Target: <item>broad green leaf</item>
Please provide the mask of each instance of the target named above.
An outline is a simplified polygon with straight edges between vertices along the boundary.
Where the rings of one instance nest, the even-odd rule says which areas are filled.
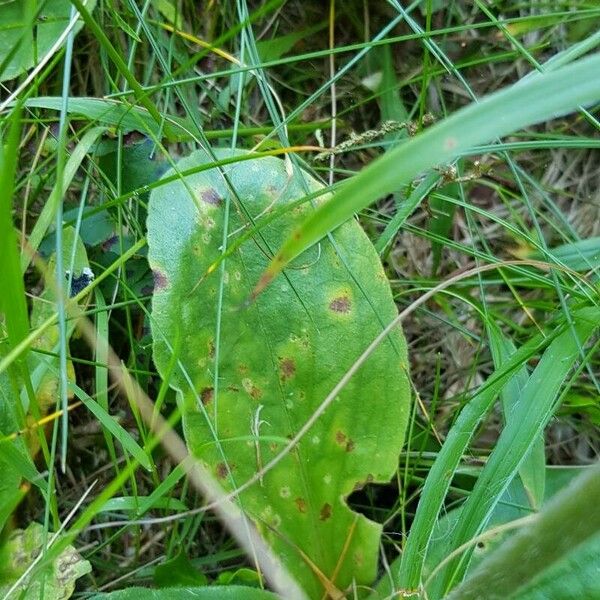
[[[600,79],[595,76],[600,68],[600,54],[595,54],[548,73],[538,74],[491,95],[458,111],[449,117],[379,158],[345,184],[331,201],[307,217],[287,238],[269,265],[256,287],[255,294],[262,290],[294,258],[376,199],[400,189],[422,173],[462,155],[468,154],[474,147],[533,124],[565,114],[579,106],[592,104],[600,99]]]
[[[191,562],[182,548],[175,557],[157,566],[154,571],[154,582],[158,587],[165,588],[177,586],[200,586],[208,584],[207,577],[193,566]]]
[[[0,594],[6,600],[16,600],[20,598],[43,598],[47,600],[65,600],[71,597],[74,590],[76,580],[91,571],[91,564],[82,558],[72,546],[68,546],[53,563],[42,569],[34,570],[35,576],[25,573],[42,551],[45,538],[51,539],[52,533],[45,536],[43,526],[37,523],[32,523],[24,530],[14,530],[0,548]],[[43,597],[40,593],[43,585]]]
[[[67,0],[46,0],[32,4],[21,0],[10,0],[1,4],[0,9],[0,65],[10,58],[4,69],[0,74],[0,81],[14,79],[35,65],[54,45],[66,29],[70,20],[71,3]],[[35,16],[28,12],[36,5],[41,8],[40,12]],[[95,0],[88,0],[86,6],[91,12],[95,4]],[[80,20],[74,27],[75,32],[81,28],[82,24]],[[55,51],[59,50],[61,46],[58,46]]]
[[[596,465],[583,474],[561,493],[528,525],[513,536],[487,558],[471,575],[468,579],[448,596],[448,600],[473,600],[483,597],[490,600],[510,599],[517,600],[542,600],[586,598],[598,598],[600,594],[600,579],[598,575],[598,562],[600,558],[600,512],[597,507],[600,494],[600,466]]]
[[[268,262],[269,251],[289,235],[297,219],[314,209],[301,204],[245,242],[224,262],[224,270],[201,279],[220,255],[225,207],[231,202],[229,232],[240,232],[249,227],[250,218],[258,224],[273,210],[322,187],[302,170],[289,175],[283,160],[264,158],[230,165],[223,170],[228,180],[215,168],[158,187],[151,193],[148,220],[149,262],[155,273],[153,316],[154,357],[159,373],[165,373],[178,338],[181,346],[179,368],[170,383],[177,390],[183,408],[185,433],[191,452],[205,463],[228,490],[243,484],[285,447],[281,440],[294,436],[366,347],[397,314],[387,280],[371,243],[355,221],[342,226],[332,235],[340,256],[329,239],[299,258],[280,281],[248,307],[245,303],[254,283]],[[409,409],[406,345],[398,329],[371,356],[289,455],[240,496],[240,502],[290,572],[299,580],[310,597],[321,598],[325,588],[308,561],[340,590],[352,583],[371,584],[376,573],[381,526],[351,511],[344,500],[353,490],[370,481],[387,482],[396,469]],[[177,163],[180,171],[211,161],[203,152],[197,152]],[[221,319],[217,321],[221,275],[223,283]],[[218,159],[231,155],[230,151],[216,151]]]
[[[151,140],[146,138],[141,140],[124,142],[120,152],[116,145],[114,149],[101,157],[99,165],[112,184],[116,186],[120,179],[120,195],[136,190],[156,181],[165,173],[170,166],[161,152]],[[148,192],[138,194],[140,199],[146,203]],[[119,169],[119,159],[121,164]]]
[[[136,587],[109,593],[93,595],[90,600],[138,600],[142,599],[147,600],[279,600],[279,596],[263,590],[244,586],[217,586],[213,587],[181,587],[165,588],[158,590]]]

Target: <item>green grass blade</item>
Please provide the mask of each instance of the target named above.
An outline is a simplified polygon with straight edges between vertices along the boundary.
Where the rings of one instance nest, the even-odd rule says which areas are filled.
[[[64,167],[61,180],[57,182],[51,192],[48,200],[45,204],[28,239],[29,252],[23,253],[21,257],[21,270],[25,271],[31,262],[33,252],[37,251],[50,226],[55,219],[59,205],[62,200],[61,194],[68,189],[80,166],[92,147],[101,135],[106,131],[106,127],[97,127],[86,132],[71,154]]]
[[[568,113],[578,106],[592,104],[600,99],[600,80],[595,76],[600,69],[600,54],[596,54],[554,71],[538,75],[502,90],[464,108],[410,141],[387,153],[364,169],[346,185],[340,193],[301,223],[273,259],[258,284],[254,294],[259,293],[290,261],[331,231],[378,198],[394,191],[407,184],[422,172],[449,161],[465,153],[471,148],[530,125]]]
[[[402,554],[391,566],[392,582],[387,578],[379,584],[376,598],[385,597],[391,593],[391,582],[396,588],[413,589],[419,585],[426,554],[434,527],[452,478],[479,424],[493,405],[495,399],[510,378],[532,356],[542,351],[557,333],[544,337],[540,335],[530,340],[505,362],[501,369],[494,372],[463,409],[448,433],[445,442],[432,466],[421,494],[420,503],[411,526],[410,533]]]
[[[449,540],[448,550],[452,551],[476,536],[485,525],[493,509],[547,423],[554,411],[559,393],[570,371],[581,356],[581,348],[600,326],[600,308],[590,307],[572,313],[573,328],[569,327],[555,339],[545,352],[521,393],[518,403],[512,409],[512,418],[507,423],[472,492],[461,509],[461,516]],[[449,562],[440,574],[439,581],[444,581],[439,595],[432,593],[431,598],[443,597],[457,576],[461,575],[466,567],[464,556]]]
[[[524,459],[519,469],[519,474],[523,485],[527,493],[531,507],[535,510],[539,510],[543,501],[545,490],[545,454],[543,432],[534,440],[531,450]],[[507,384],[501,394],[505,424],[513,423],[515,416],[514,410],[520,399],[529,379],[528,368],[524,365]],[[494,323],[489,323],[488,327],[491,351],[495,366],[499,368],[517,350],[514,344]]]
[[[539,592],[524,596],[520,589],[572,553],[588,540],[595,538],[595,560],[598,556],[600,525],[600,512],[597,505],[600,494],[600,468],[596,466],[580,476],[551,502],[545,510],[530,524],[505,543],[478,567],[466,581],[449,595],[447,600],[474,600],[478,598],[497,600],[508,598],[592,598],[598,595],[572,595],[569,591],[559,592],[563,583],[558,577],[548,586],[555,591],[549,595]],[[595,588],[597,594],[597,561],[590,564],[571,566],[580,569],[579,581],[570,581],[570,587],[577,583],[588,588],[596,579]],[[586,566],[591,569],[586,572]]]
[[[118,422],[81,388],[73,383],[69,383],[69,388],[98,420],[105,429],[110,432],[113,436],[122,446],[129,453],[148,471],[152,471],[152,464],[146,453],[137,443],[133,438]]]

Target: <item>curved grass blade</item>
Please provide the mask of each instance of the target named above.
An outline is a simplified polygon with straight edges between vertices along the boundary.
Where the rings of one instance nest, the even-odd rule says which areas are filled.
[[[523,389],[518,402],[512,408],[510,418],[471,493],[463,505],[460,518],[449,540],[448,550],[453,551],[477,535],[485,525],[493,509],[541,433],[553,413],[559,393],[566,378],[576,362],[581,356],[581,348],[600,326],[600,307],[590,307],[573,312],[573,328],[567,328],[552,343],[544,353],[539,363]],[[453,581],[464,573],[470,552],[450,562],[440,574],[436,587],[440,594],[429,591],[432,599],[444,597]],[[407,572],[406,565],[401,571]]]
[[[519,599],[552,598],[593,598],[600,592],[600,583],[597,576],[597,562],[600,551],[600,512],[597,506],[600,495],[600,467],[596,466],[580,476],[551,502],[532,523],[514,536],[499,548],[476,569],[468,580],[449,595],[448,600],[472,600],[479,598],[494,600],[509,598]],[[555,567],[564,567],[565,562],[567,567],[562,577],[548,577],[543,574],[556,574]],[[581,558],[580,547],[594,560],[571,560],[576,556]],[[531,595],[524,590],[526,585]],[[537,585],[527,585],[536,581]]]
[[[458,111],[453,115],[373,162],[359,174],[348,182],[337,196],[302,222],[283,245],[265,271],[254,289],[252,296],[256,297],[289,262],[342,223],[378,198],[408,183],[422,172],[449,161],[465,153],[471,148],[530,125],[566,114],[581,105],[588,105],[600,100],[600,80],[596,76],[600,66],[600,53],[548,73],[536,75],[489,96]]]

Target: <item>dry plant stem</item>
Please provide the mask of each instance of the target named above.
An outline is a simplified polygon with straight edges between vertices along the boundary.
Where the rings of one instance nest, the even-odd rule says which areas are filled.
[[[260,536],[251,522],[232,501],[238,493],[226,495],[210,473],[195,459],[189,455],[185,444],[179,436],[168,424],[162,416],[154,413],[154,404],[128,372],[110,345],[108,349],[108,368],[112,378],[119,388],[135,402],[145,423],[150,427],[161,443],[174,460],[182,465],[192,484],[205,498],[209,504],[203,510],[213,509],[228,530],[250,557],[254,557],[262,572],[272,588],[291,600],[303,600],[305,596],[295,580],[287,573]],[[88,343],[92,348],[96,341],[95,328],[88,319],[81,317],[77,325]],[[79,312],[77,306],[74,312]]]

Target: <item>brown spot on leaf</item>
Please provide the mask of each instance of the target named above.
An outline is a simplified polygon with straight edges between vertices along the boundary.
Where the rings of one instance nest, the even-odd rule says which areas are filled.
[[[217,478],[221,479],[225,479],[227,476],[229,471],[227,465],[223,462],[219,462],[216,466],[216,472]]]
[[[322,507],[320,511],[320,521],[324,521],[328,520],[331,516],[332,512],[332,508],[331,504],[327,503],[325,503]]]
[[[239,386],[235,385],[229,385],[228,387],[227,385],[227,390],[231,391],[232,392],[239,392],[240,390]]]
[[[113,235],[110,237],[101,244],[101,249],[106,252],[110,250],[113,246],[115,246],[118,240],[119,239],[117,235]]]
[[[213,359],[215,355],[215,347],[214,342],[212,339],[208,341],[208,352],[209,358]]]
[[[217,206],[221,203],[222,199],[214,188],[208,188],[201,191],[200,194],[201,199],[208,204]]]
[[[307,507],[306,502],[303,498],[299,497],[295,499],[295,503],[297,506],[298,510],[302,513],[306,513]]]
[[[280,374],[283,381],[287,380],[294,376],[296,370],[296,366],[295,361],[291,358],[281,358],[280,361]]]
[[[330,302],[329,307],[333,312],[342,313],[349,313],[351,306],[351,302],[348,296],[340,296],[335,298]]]
[[[212,401],[214,396],[214,387],[206,387],[201,390],[200,394],[201,400],[204,405],[206,405]]]
[[[250,391],[250,393],[251,397],[255,400],[257,400],[261,398],[263,394],[261,390],[257,387],[253,385]]]
[[[168,284],[168,280],[166,274],[161,271],[157,269],[152,270],[154,282],[154,290],[156,291],[161,290],[166,288]]]
[[[342,431],[337,431],[335,436],[336,442],[340,445],[344,445],[346,441],[347,437]]]
[[[352,452],[355,448],[355,443],[352,439],[348,439],[347,444],[346,442],[345,448],[346,452]]]

